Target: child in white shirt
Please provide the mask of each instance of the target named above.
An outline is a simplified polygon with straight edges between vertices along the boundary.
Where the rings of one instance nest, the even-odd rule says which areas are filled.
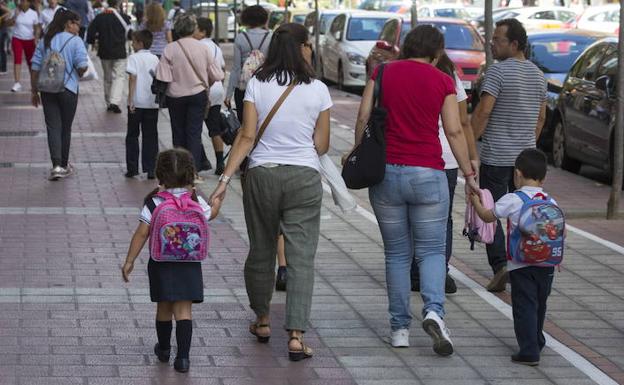
[[[551,290],[554,274],[554,266],[549,266],[525,264],[513,261],[508,258],[507,265],[511,287],[512,305],[515,335],[519,346],[519,352],[511,356],[512,362],[525,365],[534,366],[539,364],[540,354],[545,345],[545,338],[543,332],[543,327],[546,311],[546,303]],[[526,149],[520,153],[515,162],[514,183],[520,192],[532,199],[537,195],[548,196],[542,189],[547,170],[547,157],[542,151],[535,149]],[[471,195],[470,199],[481,219],[489,223],[504,218],[508,218],[509,228],[509,237],[518,224],[520,215],[524,202],[515,192],[506,194],[497,201],[493,210],[488,210],[484,208],[476,194]]]
[[[155,101],[155,96],[151,90],[152,79],[160,59],[149,51],[153,38],[152,33],[147,30],[142,30],[133,33],[132,44],[135,53],[128,57],[126,71],[129,75],[128,110],[128,122],[126,140],[126,158],[127,168],[126,177],[131,178],[139,174],[138,158],[139,154],[139,133],[142,132],[142,170],[147,173],[147,179],[155,179],[154,173],[156,158],[158,151],[158,134],[157,130],[158,116],[158,105]]]

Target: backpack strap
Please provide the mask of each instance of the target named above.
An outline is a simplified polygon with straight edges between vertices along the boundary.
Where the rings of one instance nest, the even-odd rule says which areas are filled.
[[[523,202],[524,203],[526,203],[530,201],[531,199],[527,194],[519,190],[518,190],[514,192]]]
[[[254,49],[253,45],[247,33],[246,32],[242,32],[243,37],[244,36],[248,43],[250,47],[250,50],[253,51]]]
[[[147,207],[150,213],[153,214],[156,207],[156,205],[153,200],[153,197],[151,197],[147,200],[146,200],[145,204]]]
[[[258,45],[258,49],[262,49],[261,48],[266,39],[269,34],[269,32],[266,32],[261,41],[259,47]]]

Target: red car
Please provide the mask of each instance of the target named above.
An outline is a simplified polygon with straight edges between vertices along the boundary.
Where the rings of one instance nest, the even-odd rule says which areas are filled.
[[[476,80],[481,63],[485,61],[484,40],[477,32],[474,27],[467,22],[459,19],[441,18],[420,18],[417,23],[433,25],[442,31],[445,37],[446,53],[455,64],[464,88],[470,97],[472,88],[472,82]],[[366,67],[368,78],[377,65],[383,62],[394,60],[398,57],[401,45],[406,35],[411,29],[411,21],[401,18],[388,20],[381,31],[378,41],[371,51],[366,62]]]

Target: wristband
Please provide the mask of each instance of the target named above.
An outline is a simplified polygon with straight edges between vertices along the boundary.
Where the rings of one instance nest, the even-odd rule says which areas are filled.
[[[219,182],[222,182],[227,185],[230,182],[231,178],[231,177],[224,174],[223,174],[218,178]]]
[[[472,171],[472,172],[468,174],[464,174],[463,177],[465,178],[472,177],[476,176],[476,172],[474,171]]]

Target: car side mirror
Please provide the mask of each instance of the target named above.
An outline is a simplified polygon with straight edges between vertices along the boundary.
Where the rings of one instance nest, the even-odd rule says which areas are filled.
[[[562,91],[563,87],[563,83],[562,85],[559,81],[551,80],[549,80],[547,83],[547,91],[550,92],[557,94],[558,94]]]
[[[597,88],[605,92],[609,98],[611,93],[612,87],[612,78],[607,75],[603,75],[605,76],[600,76],[595,82],[596,88]]]
[[[393,46],[387,42],[383,40],[381,40],[376,42],[376,48],[386,51],[391,51],[393,50]]]

